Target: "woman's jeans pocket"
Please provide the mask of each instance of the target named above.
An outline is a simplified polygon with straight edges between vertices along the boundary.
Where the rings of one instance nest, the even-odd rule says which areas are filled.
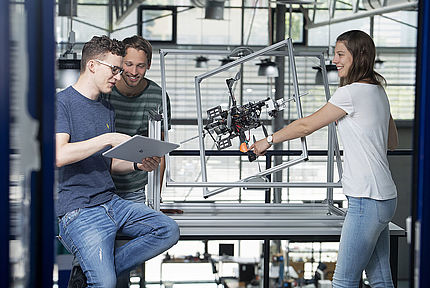
[[[377,206],[376,210],[378,215],[378,219],[381,224],[385,224],[389,223],[392,219],[395,213],[397,204],[397,198],[393,198],[395,199],[383,200],[375,201]]]

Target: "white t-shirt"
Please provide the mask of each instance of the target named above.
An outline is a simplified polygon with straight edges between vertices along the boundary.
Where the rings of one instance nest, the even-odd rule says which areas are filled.
[[[344,194],[348,196],[359,197],[365,197],[380,200],[385,200],[395,198],[398,194],[390,172],[387,157],[388,125],[389,127],[390,111],[389,102],[385,91],[381,86],[377,85],[362,83],[353,83],[339,88],[338,88],[329,101],[332,104],[344,110],[347,114],[338,121],[338,131],[343,144],[344,152],[344,170],[342,178],[342,183]]]

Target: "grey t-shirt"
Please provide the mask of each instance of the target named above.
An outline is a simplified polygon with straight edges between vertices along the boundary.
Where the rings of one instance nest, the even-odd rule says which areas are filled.
[[[57,216],[61,217],[65,214],[78,208],[91,207],[104,203],[110,200],[114,194],[115,188],[113,181],[110,174],[111,159],[101,156],[103,152],[109,149],[108,147],[82,160],[62,167],[58,169],[58,201],[56,209]],[[114,112],[111,106],[106,101],[99,98],[98,100],[92,100],[84,96],[70,86],[57,94],[56,133],[66,133],[70,135],[70,143],[82,141],[98,136],[102,134],[115,131],[114,122]]]

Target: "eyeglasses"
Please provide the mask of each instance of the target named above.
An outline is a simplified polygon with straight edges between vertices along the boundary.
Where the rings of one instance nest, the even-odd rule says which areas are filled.
[[[105,65],[111,68],[112,74],[115,75],[119,74],[120,76],[123,73],[124,69],[120,67],[113,65],[98,59],[96,59],[94,60],[101,64]]]

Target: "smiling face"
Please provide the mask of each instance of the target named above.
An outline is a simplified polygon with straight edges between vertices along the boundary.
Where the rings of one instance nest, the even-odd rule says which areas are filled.
[[[339,77],[346,77],[348,74],[353,63],[353,57],[345,45],[343,41],[340,41],[336,42],[335,50],[335,54],[332,62],[336,65],[338,72]]]
[[[130,47],[126,51],[126,55],[124,58],[123,64],[124,72],[122,76],[124,84],[130,88],[146,86],[146,81],[144,77],[147,71],[150,67],[147,57],[146,53],[142,50],[138,50]]]

